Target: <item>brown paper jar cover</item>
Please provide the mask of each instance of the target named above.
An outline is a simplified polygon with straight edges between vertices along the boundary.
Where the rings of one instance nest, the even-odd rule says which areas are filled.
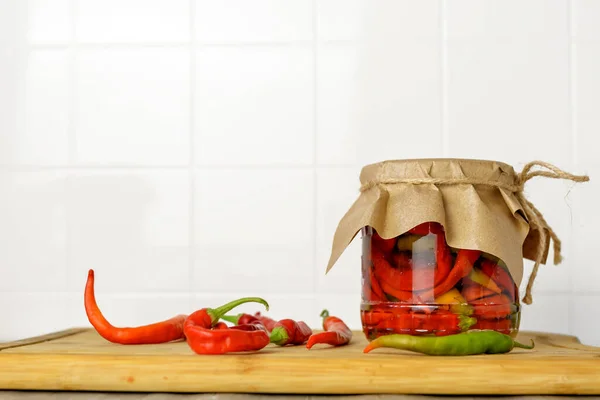
[[[504,261],[518,287],[523,279],[523,259],[536,260],[539,232],[531,227],[522,206],[512,190],[506,189],[518,185],[518,176],[513,167],[503,162],[467,159],[408,159],[404,160],[390,160],[368,165],[363,168],[360,175],[361,193],[341,220],[334,235],[332,249],[326,272],[330,270],[347,247],[362,228],[368,226],[373,227],[383,239],[395,238],[423,222],[437,222],[443,225],[448,245],[455,248],[479,250],[497,257]],[[543,251],[542,263],[546,262],[550,241],[546,241]]]

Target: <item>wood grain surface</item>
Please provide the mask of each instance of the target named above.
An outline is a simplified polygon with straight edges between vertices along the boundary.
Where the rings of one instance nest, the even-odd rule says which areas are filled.
[[[355,332],[351,345],[337,348],[318,346],[309,351],[303,346],[282,348],[271,345],[256,353],[203,356],[194,354],[184,341],[158,345],[119,345],[107,342],[93,330],[78,328],[27,340],[0,345],[0,389],[144,392],[288,393],[303,394],[450,394],[455,395],[498,394],[507,395],[600,394],[600,348],[582,345],[576,337],[536,332],[521,332],[517,340],[524,342],[534,339],[536,346],[534,350],[515,349],[509,354],[456,357],[434,357],[391,349],[377,349],[368,354],[361,353],[367,342],[362,332]]]

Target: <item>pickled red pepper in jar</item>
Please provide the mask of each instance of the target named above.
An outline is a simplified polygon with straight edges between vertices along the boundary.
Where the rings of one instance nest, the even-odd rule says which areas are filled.
[[[365,166],[360,173],[360,195],[343,217],[334,235],[331,255],[327,268],[328,272],[359,232],[362,238],[362,290],[360,313],[364,333],[369,340],[388,334],[430,335],[445,336],[472,330],[493,330],[515,337],[518,332],[521,316],[520,285],[523,278],[523,260],[533,261],[534,265],[526,287],[523,303],[532,303],[532,287],[540,264],[545,264],[551,241],[553,245],[554,264],[561,263],[560,242],[556,234],[533,204],[524,197],[523,188],[528,180],[537,176],[583,182],[590,178],[570,174],[544,162],[537,161],[527,164],[519,174],[510,165],[496,161],[461,159],[410,159],[386,161]]]
[[[450,248],[446,242],[443,227],[434,221],[417,225],[405,234],[385,240],[371,227],[363,228],[363,248],[368,250],[363,259],[363,290],[361,316],[364,333],[370,339],[386,334],[396,333],[418,335],[449,335],[472,329],[490,329],[514,336],[518,330],[519,314],[518,288],[501,260],[477,250]]]

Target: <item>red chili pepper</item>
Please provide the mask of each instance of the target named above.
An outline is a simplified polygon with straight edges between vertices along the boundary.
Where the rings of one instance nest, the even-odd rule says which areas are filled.
[[[261,321],[257,321],[254,323],[247,324],[243,324],[235,325],[228,328],[231,329],[236,329],[246,331],[252,331],[261,330],[267,333],[268,333],[265,327],[259,322]]]
[[[94,272],[91,268],[88,273],[84,296],[84,303],[87,316],[91,324],[102,337],[110,342],[122,344],[155,344],[168,342],[184,338],[183,328],[186,315],[179,315],[170,319],[147,325],[132,327],[116,327],[110,324],[103,315],[96,302],[94,288]]]
[[[394,249],[396,245],[396,240],[395,238],[385,239],[381,238],[377,232],[373,231],[372,240],[373,244],[379,248],[386,253],[391,253]]]
[[[501,294],[474,300],[469,302],[473,307],[473,314],[479,318],[490,319],[504,318],[510,315],[514,312],[512,302],[506,295]]]
[[[471,302],[471,301],[483,298],[497,294],[497,293],[478,284],[474,283],[475,284],[464,285],[463,286],[461,293],[467,302]],[[462,283],[464,284],[464,279]]]
[[[413,268],[411,257],[404,253],[394,253],[391,257],[395,265],[394,269],[381,250],[375,246],[372,247],[371,256],[376,275],[380,280],[384,281],[395,290],[411,292],[416,291],[430,289],[439,284],[447,278],[450,270],[451,256],[449,250],[444,250],[445,242],[442,237],[443,246],[438,244],[438,260],[435,266],[424,266],[420,268]]]
[[[291,319],[283,319],[276,323],[270,335],[270,341],[278,346],[293,345],[300,345],[305,343],[312,333],[312,329],[303,321],[295,321]]]
[[[417,334],[428,334],[436,332],[447,334],[457,333],[466,330],[476,323],[476,319],[461,314],[459,315],[453,313],[440,311],[431,314],[413,313],[399,314],[390,319],[381,321],[375,328],[379,330],[391,330],[396,333]]]
[[[416,226],[408,231],[409,233],[417,235],[424,236],[430,234],[430,233],[437,234],[443,233],[443,229],[442,225],[436,222],[426,222]]]
[[[256,317],[250,314],[244,313],[239,313],[241,314],[233,315],[225,315],[221,317],[222,320],[230,322],[237,325],[243,325],[251,323],[255,321],[259,321],[260,320]]]
[[[229,329],[228,325],[224,322],[220,321],[214,325],[213,329]]]
[[[511,301],[515,301],[516,286],[513,280],[510,275],[503,267],[492,261],[487,259],[482,259],[480,263],[480,269],[488,276],[499,285],[505,291],[506,291]]]
[[[371,270],[370,273],[370,282],[371,294],[373,298],[372,301],[385,301],[387,300],[382,288],[373,270]]]
[[[260,320],[267,330],[268,332],[272,331],[277,321],[267,316],[263,315],[259,312],[257,312],[253,315]]]
[[[269,336],[265,331],[260,329],[251,331],[247,331],[238,329],[214,329],[214,327],[222,316],[235,307],[241,304],[249,302],[257,302],[263,304],[268,309],[268,304],[264,299],[258,298],[243,298],[230,302],[215,309],[205,308],[196,311],[187,318],[184,325],[184,331],[188,344],[193,351],[198,354],[222,354],[230,352],[255,351],[263,348],[269,344]]]
[[[433,292],[429,291],[421,295],[424,298],[430,297],[433,294],[433,297],[437,297],[442,294],[450,290],[463,278],[469,274],[472,269],[475,262],[480,255],[480,251],[476,250],[471,250],[461,249],[458,253],[454,266],[444,281],[439,285],[434,288]]]
[[[478,319],[477,323],[472,327],[473,329],[488,330],[494,330],[502,333],[509,334],[511,333],[512,321],[509,319],[494,319],[490,320],[486,319]]]
[[[367,325],[372,326],[379,324],[380,322],[384,320],[393,318],[395,314],[391,311],[386,311],[378,309],[373,309],[369,311],[361,311],[361,321],[363,325]]]
[[[401,282],[406,279],[408,275],[405,270],[396,269],[391,266],[385,257],[382,251],[375,246],[373,246],[371,252],[371,260],[373,264],[374,272],[384,293],[386,293],[400,300],[409,301],[413,298],[413,290],[404,290],[399,287]]]
[[[323,310],[320,315],[323,319],[323,328],[326,332],[321,332],[310,336],[306,345],[307,349],[311,349],[314,345],[319,343],[332,345],[335,346],[340,346],[348,344],[352,337],[352,332],[346,324],[339,318],[334,316],[330,316],[328,310]]]

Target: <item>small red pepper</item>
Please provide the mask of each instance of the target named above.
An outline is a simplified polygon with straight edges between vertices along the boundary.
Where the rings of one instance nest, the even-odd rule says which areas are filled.
[[[310,350],[314,345],[319,343],[332,345],[335,346],[340,346],[348,344],[352,337],[352,332],[346,324],[339,318],[334,316],[330,316],[328,310],[323,310],[320,315],[323,319],[323,329],[326,331],[310,335],[306,347]]]
[[[258,318],[250,314],[244,313],[239,313],[241,314],[233,315],[225,315],[220,318],[223,320],[238,325],[245,325],[259,320]]]
[[[156,344],[168,342],[184,338],[184,327],[185,315],[179,315],[170,319],[152,324],[134,327],[116,327],[109,323],[103,315],[96,302],[94,288],[94,272],[91,268],[89,271],[84,294],[84,303],[87,316],[91,324],[102,337],[110,342],[122,344]]]
[[[306,342],[312,333],[312,329],[303,321],[295,321],[291,319],[283,319],[276,323],[270,335],[270,342],[279,346],[292,345],[300,345],[306,343]]]
[[[198,354],[222,354],[230,352],[255,351],[263,348],[269,344],[269,336],[266,331],[259,329],[249,331],[229,328],[223,329],[214,329],[222,316],[235,307],[241,304],[249,302],[257,302],[263,304],[268,310],[268,304],[263,298],[242,298],[228,303],[215,309],[205,308],[198,310],[193,313],[185,320],[184,331],[188,344],[193,351]]]
[[[254,313],[254,317],[258,318],[262,323],[264,325],[268,332],[272,331],[277,321],[267,316],[263,315],[259,312]]]

